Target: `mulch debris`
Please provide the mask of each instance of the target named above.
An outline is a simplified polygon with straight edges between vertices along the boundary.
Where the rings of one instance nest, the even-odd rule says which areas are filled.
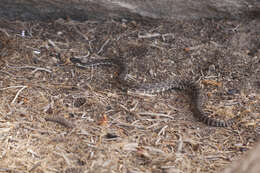
[[[260,81],[260,22],[256,19],[227,20],[203,19],[192,21],[133,21],[129,20],[115,21],[88,21],[82,22],[59,19],[53,22],[19,21],[0,20],[0,27],[0,145],[0,172],[96,172],[100,173],[111,172],[125,173],[176,172],[192,173],[197,172],[220,172],[234,160],[238,159],[259,140],[260,108]],[[211,116],[223,119],[239,116],[239,121],[232,127],[226,128],[208,127],[194,118],[189,108],[188,96],[178,91],[169,91],[156,95],[137,95],[127,94],[118,87],[114,78],[114,68],[101,68],[79,69],[69,62],[70,57],[78,58],[85,63],[94,59],[113,58],[126,64],[128,68],[128,74],[134,83],[154,83],[168,80],[177,77],[197,81],[207,97],[204,106],[204,111]]]

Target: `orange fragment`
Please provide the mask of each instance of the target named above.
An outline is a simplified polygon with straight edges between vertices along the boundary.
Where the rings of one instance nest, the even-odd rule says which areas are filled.
[[[104,126],[108,125],[108,119],[106,114],[104,114],[101,118],[98,123],[98,125]]]
[[[204,80],[201,82],[205,85],[210,85],[218,87],[221,87],[222,85],[222,83],[215,80]]]
[[[183,48],[185,49],[183,50],[187,52],[191,50],[190,49],[189,47],[185,47],[187,48]]]
[[[29,103],[29,99],[24,97],[18,97],[17,102],[19,103],[23,102],[25,104]]]

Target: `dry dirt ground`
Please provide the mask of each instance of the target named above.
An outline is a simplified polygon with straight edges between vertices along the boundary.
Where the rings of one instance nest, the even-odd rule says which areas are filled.
[[[203,19],[195,21],[154,21],[150,20],[136,21],[129,20],[115,21],[89,21],[81,22],[60,19],[52,22],[26,22],[1,20],[0,25],[0,135],[0,172],[29,172],[50,173],[54,172],[77,173],[175,173],[218,172],[224,169],[228,164],[237,159],[253,146],[259,138],[260,128],[260,106],[259,102],[260,92],[260,21],[251,17],[239,20],[224,20]],[[106,68],[79,69],[67,60],[71,57],[80,58],[83,62],[104,58],[114,58],[128,65],[129,76],[135,83],[154,83],[178,77],[193,80],[199,83],[207,100],[203,106],[204,111],[211,116],[223,119],[239,116],[237,123],[232,127],[226,128],[208,127],[194,118],[189,108],[189,97],[179,91],[170,91],[155,95],[132,95],[122,92],[114,78],[114,69]]]

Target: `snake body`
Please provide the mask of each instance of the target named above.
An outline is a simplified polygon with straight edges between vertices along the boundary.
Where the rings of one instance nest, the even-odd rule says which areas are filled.
[[[199,85],[194,82],[189,81],[185,80],[177,80],[158,83],[152,84],[143,84],[135,86],[130,86],[127,82],[127,68],[124,64],[119,61],[115,59],[104,59],[94,60],[90,62],[84,63],[78,59],[74,58],[70,58],[70,61],[76,66],[80,68],[86,68],[102,66],[113,66],[117,68],[117,79],[119,83],[127,87],[127,92],[141,93],[146,94],[151,94],[163,92],[169,90],[180,90],[185,92],[190,97],[191,103],[191,110],[194,116],[200,121],[210,126],[221,127],[227,127],[232,126],[235,122],[236,117],[227,120],[223,120],[210,117],[205,114],[202,110],[202,93]]]

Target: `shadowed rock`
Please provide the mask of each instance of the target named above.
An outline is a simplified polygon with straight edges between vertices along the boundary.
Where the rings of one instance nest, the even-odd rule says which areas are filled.
[[[1,0],[0,11],[0,18],[7,18],[13,20],[46,20],[69,17],[78,20],[88,20],[86,19],[97,20],[130,18],[137,19],[141,17],[177,19],[186,19],[206,17],[213,17],[217,18],[230,17],[235,18],[247,15],[259,16],[260,2],[257,0],[202,0],[198,1],[182,0],[138,0],[70,0],[66,1],[62,0],[34,0],[30,1],[26,0]]]
[[[250,151],[240,160],[235,162],[229,167],[225,169],[223,173],[256,173],[260,172],[260,143],[258,143],[255,147],[255,148]]]

